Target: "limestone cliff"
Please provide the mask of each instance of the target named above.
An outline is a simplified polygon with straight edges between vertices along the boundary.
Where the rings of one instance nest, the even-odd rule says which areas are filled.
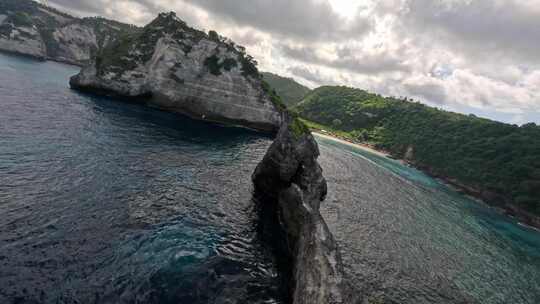
[[[95,59],[70,81],[72,88],[91,92],[144,101],[149,104],[166,110],[186,114],[198,119],[237,124],[259,130],[273,132],[277,131],[281,122],[281,109],[279,104],[262,81],[252,58],[244,53],[244,49],[212,32],[209,34],[190,28],[173,13],[162,13],[153,21],[142,29],[124,37],[117,43],[104,49]]]
[[[136,30],[135,27],[102,18],[77,18],[30,0],[1,0],[0,5],[0,51],[10,52],[42,59],[48,59],[78,65],[85,65],[103,48],[115,41],[123,34]]]
[[[342,276],[342,264],[336,242],[326,224],[319,211],[321,202],[325,199],[327,187],[321,168],[317,161],[319,154],[318,146],[308,129],[298,120],[286,115],[285,121],[280,130],[275,141],[271,146],[263,160],[257,168],[252,177],[256,188],[256,196],[266,197],[261,204],[275,204],[278,217],[276,225],[281,226],[286,242],[286,253],[289,257],[291,270],[288,282],[292,304],[317,304],[348,303],[349,299],[344,295],[344,284]]]

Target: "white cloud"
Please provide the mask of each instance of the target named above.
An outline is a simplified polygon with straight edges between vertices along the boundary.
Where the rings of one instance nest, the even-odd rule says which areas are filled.
[[[82,14],[97,14],[141,25],[151,20],[158,12],[173,10],[188,23],[199,28],[213,29],[247,47],[248,51],[259,61],[261,69],[296,78],[312,87],[324,84],[343,84],[395,96],[407,96],[452,110],[471,111],[511,122],[526,119],[540,121],[540,53],[540,0],[366,0],[360,1],[338,0],[254,0],[249,2],[237,0],[92,0],[48,0],[57,5]]]

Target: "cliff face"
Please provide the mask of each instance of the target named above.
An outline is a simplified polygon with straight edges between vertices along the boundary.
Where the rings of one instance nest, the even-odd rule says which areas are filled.
[[[7,20],[7,15],[0,15],[0,50],[26,55],[42,59],[46,59],[46,53],[45,44],[41,36],[35,27],[32,26],[18,25],[11,23]]]
[[[42,59],[48,59],[78,65],[85,65],[102,49],[118,39],[120,35],[135,30],[135,27],[101,18],[89,18],[79,19],[32,1],[28,0],[3,0],[0,4],[0,51],[10,52]]]
[[[278,222],[284,232],[286,247],[292,269],[288,283],[292,302],[296,304],[308,304],[349,303],[344,293],[344,284],[342,276],[342,263],[336,242],[326,224],[319,211],[321,202],[325,199],[327,187],[321,168],[317,161],[319,154],[318,146],[310,132],[297,120],[287,116],[274,142],[252,176],[255,185],[257,196],[267,197],[261,203],[270,204],[277,204]]]
[[[252,58],[244,53],[243,48],[235,46],[233,42],[226,41],[214,33],[210,35],[190,28],[173,13],[163,13],[141,30],[126,36],[120,41],[102,51],[92,63],[71,79],[70,83],[73,88],[90,92],[135,99],[139,97],[151,105],[167,110],[186,114],[199,119],[236,124],[264,131],[276,132],[281,122],[281,110],[278,104],[272,100],[261,80]]]

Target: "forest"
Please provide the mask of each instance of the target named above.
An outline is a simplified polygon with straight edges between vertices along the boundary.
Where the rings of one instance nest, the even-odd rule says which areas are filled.
[[[426,170],[435,175],[455,180],[459,183],[486,193],[498,204],[514,204],[534,214],[540,214],[540,127],[533,123],[517,126],[494,121],[471,115],[466,115],[450,112],[435,108],[410,100],[383,96],[355,88],[326,86],[316,89],[306,96],[294,109],[301,117],[338,132],[355,141],[371,144],[377,148],[388,151],[397,158],[405,159],[420,168]]]

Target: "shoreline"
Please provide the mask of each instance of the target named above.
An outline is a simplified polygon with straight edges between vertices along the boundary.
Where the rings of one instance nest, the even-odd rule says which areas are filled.
[[[38,62],[53,62],[68,65],[74,67],[82,68],[86,65],[85,64],[81,62],[77,62],[65,59],[46,56],[39,56],[25,53],[17,51],[13,51],[6,49],[0,49],[0,54],[4,54],[5,55],[25,58],[30,59],[32,59]]]
[[[330,133],[324,134],[317,130],[311,130],[314,135],[360,149],[384,157],[401,162],[404,165],[415,168],[425,174],[436,180],[440,183],[462,195],[466,196],[488,207],[493,209],[499,213],[515,220],[520,225],[536,231],[540,232],[540,217],[539,217],[528,212],[515,205],[506,203],[502,204],[494,202],[491,202],[485,198],[482,190],[470,187],[462,184],[457,181],[447,177],[434,174],[430,168],[419,166],[411,162],[393,157],[390,153],[384,151],[380,151],[371,146],[353,142]]]
[[[394,159],[389,153],[375,149],[375,148],[365,144],[355,143],[351,141],[341,138],[331,134],[324,134],[319,132],[313,131],[312,130],[312,134],[316,136],[331,140],[350,146],[378,155],[384,157],[392,159]]]

